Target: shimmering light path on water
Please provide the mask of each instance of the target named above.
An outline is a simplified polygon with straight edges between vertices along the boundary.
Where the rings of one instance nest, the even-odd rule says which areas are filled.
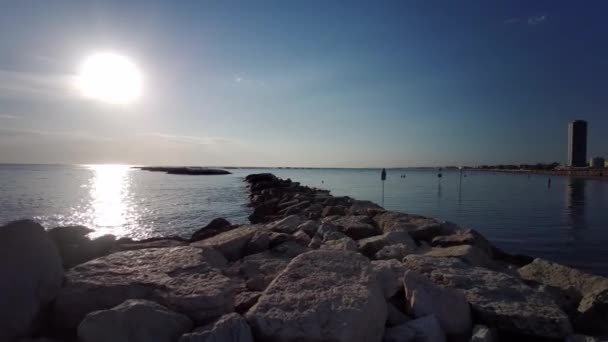
[[[330,189],[333,194],[381,202],[380,170],[330,169],[315,169],[231,170],[235,174],[224,176],[181,176],[135,170],[121,165],[62,166],[34,165],[0,165],[0,223],[19,218],[33,217],[48,227],[69,224],[82,224],[96,229],[95,235],[110,234],[140,238],[163,235],[189,235],[215,217],[222,216],[234,222],[245,222],[250,210],[246,207],[247,193],[242,177],[250,173],[267,171],[308,185]],[[458,171],[444,171],[440,180],[435,170],[388,170],[385,192],[385,206],[390,209],[436,217],[477,229],[497,245],[509,251],[544,257],[602,274],[608,273],[608,182],[552,176],[551,188],[547,186],[548,176],[508,174],[485,172],[466,172],[461,184]]]

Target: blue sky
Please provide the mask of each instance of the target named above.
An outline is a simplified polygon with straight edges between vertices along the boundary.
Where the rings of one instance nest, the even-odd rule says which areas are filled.
[[[255,1],[5,1],[0,2],[0,162],[306,166],[348,167],[419,166],[566,161],[567,123],[577,118],[589,121],[589,155],[608,155],[608,43],[607,2],[597,1]],[[144,73],[144,94],[137,102],[127,105],[113,105],[84,98],[70,86],[84,57],[99,51],[113,51],[130,57]]]

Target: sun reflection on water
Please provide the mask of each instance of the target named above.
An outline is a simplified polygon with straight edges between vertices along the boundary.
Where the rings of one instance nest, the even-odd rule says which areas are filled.
[[[88,165],[92,170],[94,174],[90,181],[89,188],[91,200],[90,214],[92,222],[96,229],[94,236],[100,236],[106,234],[112,234],[118,236],[122,236],[126,234],[127,224],[133,221],[133,215],[136,212],[131,199],[131,181],[130,177],[131,168],[126,165],[115,165],[105,164],[103,165]]]

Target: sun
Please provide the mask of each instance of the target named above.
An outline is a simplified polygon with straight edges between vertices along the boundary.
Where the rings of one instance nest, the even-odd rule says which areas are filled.
[[[82,94],[87,98],[93,99],[109,103],[120,104],[128,104],[134,102],[141,96],[143,84],[143,78],[141,73],[135,63],[125,56],[113,53],[97,53],[89,56],[85,59],[80,67],[77,79],[77,86]]]

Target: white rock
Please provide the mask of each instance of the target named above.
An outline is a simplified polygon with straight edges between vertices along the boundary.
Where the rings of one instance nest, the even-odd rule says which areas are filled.
[[[365,255],[369,257],[373,257],[379,250],[386,246],[398,244],[402,244],[407,246],[413,250],[416,248],[416,244],[407,232],[402,232],[394,231],[375,236],[370,237],[362,239],[358,241],[358,247],[360,252]]]
[[[221,268],[225,266],[226,261],[220,253],[210,248],[198,248],[188,246],[169,248],[156,248],[119,252],[81,264],[69,270],[66,274],[66,282],[55,301],[53,317],[57,328],[69,331],[75,328],[85,315],[93,311],[109,309],[128,299],[148,299],[159,303],[173,310],[187,315],[196,322],[202,322],[232,311],[234,307],[234,282],[221,273]]]
[[[445,288],[452,288],[462,291],[471,305],[472,312],[480,323],[495,327],[499,332],[523,334],[545,338],[564,338],[572,333],[572,329],[568,317],[554,302],[548,295],[539,292],[526,285],[519,279],[509,275],[484,268],[471,266],[455,258],[444,258],[419,255],[407,255],[404,260],[404,265],[409,269],[425,275],[435,284]]]
[[[357,253],[327,250],[315,250],[295,257],[284,271],[269,286],[256,304],[246,315],[257,341],[327,341],[344,342],[377,341],[381,340],[387,313],[385,300],[372,272],[368,259]]]
[[[429,315],[434,315],[439,322],[444,332],[449,335],[459,335],[468,333],[471,329],[472,323],[470,308],[466,298],[462,292],[449,288],[442,288],[436,285],[426,277],[414,271],[408,270],[405,274],[404,279],[404,283],[406,298],[410,312],[417,318]]]

